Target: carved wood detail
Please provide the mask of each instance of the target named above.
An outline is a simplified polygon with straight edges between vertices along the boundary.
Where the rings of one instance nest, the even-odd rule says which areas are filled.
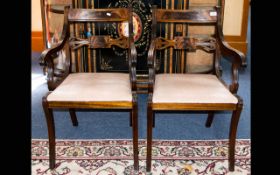
[[[111,48],[112,45],[117,46],[121,48],[125,49],[129,48],[128,38],[123,36],[120,36],[122,37],[115,39],[116,38],[112,38],[108,35],[106,36],[91,36],[91,37],[87,39],[79,38],[75,37],[70,39],[70,45],[71,49],[75,50],[83,46],[87,46],[90,48]]]
[[[177,36],[172,40],[167,39],[160,37],[156,38],[156,44],[155,48],[158,50],[160,50],[165,49],[169,47],[173,47],[175,49],[182,49],[186,50],[190,52],[193,52],[199,49],[203,50],[207,52],[211,52],[215,51],[216,47],[216,39],[212,37],[189,37]]]

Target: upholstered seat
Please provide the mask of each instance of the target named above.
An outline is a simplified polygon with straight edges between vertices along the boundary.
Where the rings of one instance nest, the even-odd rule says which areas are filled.
[[[130,84],[129,74],[123,73],[73,73],[68,75],[68,76],[47,98],[48,101],[84,101],[82,102],[91,101],[132,101],[132,96]]]
[[[237,104],[238,100],[218,79],[216,75],[204,74],[158,74],[155,78],[155,85],[154,89],[153,100],[152,98],[153,103],[226,103]]]

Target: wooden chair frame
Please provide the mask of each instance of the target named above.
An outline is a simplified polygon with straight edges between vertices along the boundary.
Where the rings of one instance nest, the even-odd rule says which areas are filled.
[[[139,170],[138,155],[138,108],[136,90],[136,62],[137,54],[133,39],[132,20],[132,7],[125,8],[93,9],[70,9],[70,7],[65,7],[64,12],[64,21],[62,39],[56,46],[42,52],[41,58],[46,64],[48,69],[47,82],[49,90],[51,91],[58,87],[71,72],[71,54],[66,55],[66,71],[55,71],[53,59],[55,54],[66,46],[69,50],[69,46],[73,50],[86,45],[90,48],[109,48],[113,45],[128,49],[129,72],[132,94],[133,98],[131,102],[122,101],[94,102],[86,102],[80,101],[76,102],[70,101],[48,101],[47,97],[52,92],[48,92],[42,99],[42,103],[47,123],[49,142],[49,161],[50,169],[55,169],[55,127],[53,113],[53,109],[69,109],[70,114],[73,126],[78,126],[78,123],[75,111],[77,109],[107,110],[118,111],[130,111],[130,126],[132,126],[133,138],[133,148],[134,168],[135,172]],[[70,38],[70,23],[83,22],[121,22],[124,21],[129,21],[129,38],[120,37],[119,39],[114,39],[107,36],[93,36],[88,39],[74,38]]]
[[[241,65],[245,57],[242,53],[228,45],[224,38],[222,31],[220,6],[215,7],[215,10],[167,10],[159,9],[155,6],[153,6],[152,21],[152,41],[149,49],[148,56],[149,80],[148,89],[147,120],[147,165],[146,169],[148,173],[151,171],[152,149],[152,130],[155,125],[155,113],[165,111],[208,111],[208,117],[206,123],[206,127],[210,127],[213,120],[215,111],[228,110],[233,111],[231,120],[229,138],[229,170],[234,172],[234,164],[235,160],[234,156],[235,152],[235,142],[238,123],[243,106],[243,100],[236,94],[238,89],[238,69]],[[189,52],[201,49],[207,52],[214,53],[214,58],[213,69],[211,73],[217,76],[219,80],[223,83],[225,87],[229,89],[232,94],[236,96],[238,100],[238,104],[205,103],[207,104],[199,103],[153,103],[152,99],[154,87],[156,70],[156,50],[164,49],[168,47],[174,47],[174,49],[184,49]],[[172,23],[184,23],[206,25],[215,25],[215,32],[214,36],[207,39],[180,37],[170,40],[156,37],[157,23],[161,22]],[[220,59],[222,54],[224,58],[230,62],[232,70],[231,74],[232,80],[229,86],[221,79]]]

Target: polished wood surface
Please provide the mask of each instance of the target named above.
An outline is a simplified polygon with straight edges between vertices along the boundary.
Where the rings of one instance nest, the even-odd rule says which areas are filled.
[[[160,111],[164,111],[169,110],[167,111],[185,110],[199,111],[210,110],[235,110],[236,108],[236,104],[219,104],[215,103],[211,104],[191,103],[177,103],[179,104],[171,103],[152,103],[151,107],[152,105],[153,110]]]
[[[81,102],[63,101],[51,101],[53,102],[48,102],[48,107],[53,108],[80,108],[97,109],[131,109],[133,104],[132,103],[132,102],[119,101],[111,102],[105,102],[107,101],[101,102]]]
[[[126,9],[122,8],[110,8],[106,9],[70,9],[68,17],[69,21],[74,22],[74,21],[85,22],[92,22],[96,21],[103,22],[117,22],[128,21],[129,19],[128,12]]]

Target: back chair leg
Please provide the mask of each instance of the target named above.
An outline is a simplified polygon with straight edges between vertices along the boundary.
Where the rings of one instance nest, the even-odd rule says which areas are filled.
[[[211,128],[212,121],[213,123],[214,115],[214,111],[209,111],[208,114],[208,116],[205,126],[209,128],[210,126]]]
[[[134,112],[130,111],[130,127],[132,127],[132,119],[133,117],[132,113]]]
[[[235,163],[235,148],[236,136],[238,124],[239,120],[243,105],[242,100],[241,102],[237,104],[237,108],[234,112],[233,110],[231,121],[229,137],[229,171],[234,171]]]
[[[154,113],[152,109],[151,103],[148,103],[147,116],[147,156],[146,161],[147,159],[146,166],[146,171],[149,172],[151,171],[151,166],[152,150],[152,134]]]
[[[133,148],[134,164],[134,172],[135,170],[138,174],[139,168],[139,162],[138,153],[139,155],[138,148],[138,108],[137,101],[135,102],[134,100],[133,104],[133,108],[131,112],[132,114],[132,121],[133,137]]]
[[[155,116],[153,112],[152,114],[153,122],[152,127],[153,125],[153,129],[155,126]]]
[[[47,100],[46,102],[46,97],[43,97],[43,102],[42,100],[43,108],[45,113],[45,117],[47,122],[48,131],[49,143],[49,167],[50,169],[54,169],[55,167],[55,134],[55,128],[53,114],[53,110],[49,108],[48,107]]]
[[[76,116],[75,109],[71,108],[70,107],[69,111],[71,118],[71,119],[73,126],[78,126],[78,121]]]

